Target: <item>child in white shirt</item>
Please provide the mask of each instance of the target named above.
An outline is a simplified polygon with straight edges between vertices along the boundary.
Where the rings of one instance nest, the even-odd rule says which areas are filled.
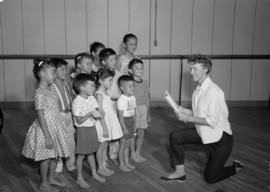
[[[119,157],[120,164],[119,168],[124,171],[130,171],[134,169],[135,169],[135,167],[129,163],[129,150],[132,139],[134,136],[135,131],[136,127],[135,122],[136,118],[135,114],[136,104],[136,100],[134,96],[133,97],[134,91],[134,82],[132,77],[128,75],[124,75],[120,77],[119,77],[118,81],[119,87],[122,93],[120,97],[117,102],[117,107],[119,116],[119,120],[123,130],[124,135],[120,142]]]
[[[98,103],[93,95],[95,91],[95,83],[94,79],[91,75],[85,74],[79,74],[74,81],[74,87],[77,94],[78,94],[74,100],[72,106],[72,110],[74,118],[74,123],[77,128],[77,137],[76,148],[75,152],[77,155],[76,163],[77,171],[77,183],[80,187],[84,188],[88,188],[91,186],[84,180],[82,172],[83,161],[86,157],[92,172],[92,176],[98,181],[104,183],[105,179],[97,174],[94,153],[97,152],[99,145],[98,137],[95,125],[97,119],[102,119],[103,117],[102,113],[98,109]]]

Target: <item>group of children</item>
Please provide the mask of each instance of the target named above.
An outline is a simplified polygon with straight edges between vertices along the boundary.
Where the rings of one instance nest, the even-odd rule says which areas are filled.
[[[86,188],[90,187],[88,182],[83,178],[82,169],[85,158],[90,165],[93,178],[102,183],[106,181],[105,177],[114,174],[114,171],[108,167],[107,160],[109,159],[124,172],[128,172],[136,168],[130,162],[130,157],[136,162],[142,162],[146,159],[140,155],[143,142],[145,129],[147,129],[151,120],[149,113],[149,87],[146,81],[142,78],[144,71],[143,61],[136,57],[135,53],[137,46],[137,37],[133,34],[126,34],[123,39],[124,53],[117,57],[116,52],[110,48],[106,48],[102,43],[94,42],[90,47],[90,53],[81,53],[76,55],[75,60],[75,71],[69,75],[67,73],[67,63],[64,59],[58,58],[53,58],[45,60],[35,59],[33,71],[35,77],[39,83],[34,96],[34,105],[37,112],[37,118],[32,124],[28,130],[22,151],[22,155],[40,162],[40,168],[41,182],[40,187],[41,191],[59,191],[51,185],[62,186],[66,184],[55,177],[55,172],[61,172],[63,165],[62,158],[66,163],[67,171],[77,170],[77,179],[76,183],[82,188]]]

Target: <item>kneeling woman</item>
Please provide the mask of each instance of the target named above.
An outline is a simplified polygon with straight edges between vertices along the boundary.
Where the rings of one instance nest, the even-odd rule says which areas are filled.
[[[193,80],[199,84],[193,93],[192,100],[192,110],[187,109],[180,106],[177,113],[177,117],[184,122],[191,122],[195,124],[195,128],[189,128],[178,130],[170,134],[170,143],[173,154],[173,164],[175,171],[167,176],[160,177],[160,180],[165,182],[172,181],[177,181],[182,182],[186,180],[186,177],[184,167],[184,153],[183,146],[186,144],[193,144],[202,145],[207,152],[208,158],[204,173],[205,180],[209,183],[215,183],[234,175],[245,166],[239,162],[234,160],[231,166],[225,167],[224,166],[233,148],[233,137],[232,132],[228,118],[228,110],[223,91],[212,81],[208,75],[212,67],[212,63],[209,58],[199,55],[195,55],[189,59]]]

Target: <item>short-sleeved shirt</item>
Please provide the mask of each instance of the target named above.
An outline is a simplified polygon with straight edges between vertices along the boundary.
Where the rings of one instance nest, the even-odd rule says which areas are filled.
[[[123,111],[123,116],[126,117],[131,117],[135,115],[136,104],[136,100],[134,96],[127,96],[122,94],[119,98],[117,102],[117,109]]]
[[[148,83],[144,80],[141,82],[134,81],[134,95],[136,99],[136,104],[139,105],[143,105],[148,104],[149,100],[148,102],[149,92],[149,88]]]
[[[90,96],[86,99],[82,97],[79,95],[77,95],[72,104],[72,112],[74,116],[85,116],[87,113],[92,112],[98,108],[98,104],[94,96]],[[86,120],[86,121],[81,124],[79,124],[76,120],[76,118],[74,118],[74,124],[78,127],[82,127],[84,126],[89,127],[94,126],[96,121],[95,120],[93,117],[91,117]]]

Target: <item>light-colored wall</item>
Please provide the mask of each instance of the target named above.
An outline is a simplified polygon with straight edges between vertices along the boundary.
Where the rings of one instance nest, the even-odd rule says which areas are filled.
[[[123,34],[130,32],[135,33],[139,38],[137,54],[189,54],[193,53],[212,54],[270,54],[270,27],[269,23],[270,13],[270,0],[157,0],[157,46],[154,45],[155,10],[156,0],[14,0],[6,0],[0,4],[0,53],[5,54],[74,54],[87,50],[90,43],[94,41],[99,41],[119,52]],[[270,89],[270,61],[258,60],[214,60],[212,77],[224,91],[228,100],[267,100]],[[32,74],[32,60],[0,60],[0,101],[31,101],[36,82]],[[145,60],[145,77],[150,83],[152,100],[161,100],[162,94],[165,89],[169,90],[176,99],[178,99],[179,85],[179,60]],[[182,100],[189,101],[195,85],[190,78],[188,65],[184,62],[184,67],[182,91]],[[74,61],[68,60],[71,67]]]

